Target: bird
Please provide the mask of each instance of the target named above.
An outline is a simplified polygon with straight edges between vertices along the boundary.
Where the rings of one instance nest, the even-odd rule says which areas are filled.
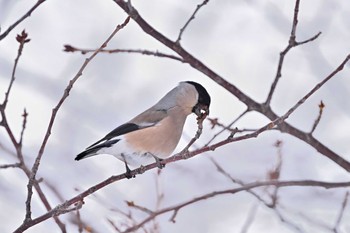
[[[91,145],[75,157],[76,161],[100,154],[109,154],[114,156],[124,162],[126,169],[126,177],[131,178],[131,170],[128,165],[135,167],[148,164],[155,160],[159,168],[165,167],[162,160],[170,156],[175,149],[181,137],[184,125],[188,115],[192,113],[200,117],[204,114],[209,115],[209,110],[211,98],[206,89],[199,83],[192,81],[182,81],[176,87],[171,90],[154,105],[130,120],[114,129],[104,137]]]

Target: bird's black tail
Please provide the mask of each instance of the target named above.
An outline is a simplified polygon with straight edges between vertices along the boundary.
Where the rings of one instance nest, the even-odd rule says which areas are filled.
[[[118,142],[121,139],[114,139],[116,140],[112,140],[106,141],[100,144],[96,145],[92,147],[90,147],[76,156],[75,160],[78,160],[76,161],[92,156],[97,155],[99,150],[103,148],[110,147],[114,144]]]

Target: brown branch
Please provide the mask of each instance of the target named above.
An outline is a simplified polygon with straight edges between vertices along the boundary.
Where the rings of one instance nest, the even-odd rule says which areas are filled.
[[[154,214],[152,213],[154,212],[149,209],[145,207],[138,205],[133,202],[129,201],[126,201],[127,206],[141,211],[148,214]]]
[[[339,225],[340,225],[343,218],[344,214],[347,204],[349,196],[349,192],[348,190],[345,194],[338,216],[336,220],[336,222],[333,228],[333,230],[335,233],[339,232],[338,227],[339,229]]]
[[[26,127],[28,114],[25,108],[22,115],[23,119],[22,126],[22,129],[20,135],[19,143],[18,143],[21,148],[23,144],[23,140],[24,132]]]
[[[189,53],[179,45],[167,38],[146,22],[137,11],[136,9],[126,2],[121,0],[113,0],[116,4],[124,10],[127,14],[131,16],[136,23],[141,27],[143,31],[177,53],[189,64],[194,68],[206,75],[239,99],[243,103],[247,106],[249,110],[256,111],[264,115],[272,121],[278,118],[278,115],[273,112],[270,106],[256,102],[233,85],[224,79]],[[322,154],[330,159],[347,171],[350,172],[350,163],[340,156],[328,148],[316,139],[308,134],[284,122],[280,125],[279,130],[285,132],[298,138],[310,145]],[[344,65],[348,60],[348,57],[345,62],[333,72],[337,73],[342,70]]]
[[[179,44],[182,38],[182,35],[192,20],[196,19],[195,18],[196,13],[205,5],[209,2],[209,0],[205,0],[200,4],[198,4],[195,10],[191,16],[187,21],[185,24],[180,30],[178,37],[176,41],[177,44]]]
[[[231,128],[234,124],[246,114],[249,112],[249,109],[248,109],[243,112],[235,119],[228,125],[226,126],[222,124],[217,124],[220,122],[215,121],[215,119],[208,118],[209,122],[210,120],[212,125],[212,129],[217,125],[218,125],[222,127],[222,130],[221,130],[212,137],[205,145],[206,146],[210,145],[211,141],[212,142],[220,135],[225,131],[228,130],[232,130],[231,133],[236,132],[236,129],[237,128],[231,129]],[[233,131],[234,129],[235,131]]]
[[[104,53],[110,53],[108,54],[117,53],[134,53],[139,54],[152,56],[164,58],[167,58],[175,60],[182,62],[184,62],[184,60],[180,57],[169,54],[162,53],[162,52],[146,50],[134,49],[103,49],[99,52]],[[83,54],[91,53],[92,52],[97,51],[93,49],[86,49],[78,48],[67,44],[65,45],[64,46],[64,50],[62,51],[69,52],[80,52]]]
[[[277,162],[274,169],[270,170],[268,174],[268,179],[271,180],[279,180],[282,166],[282,146],[283,142],[279,140],[278,139],[274,145],[277,149]],[[277,204],[278,200],[278,187],[275,187],[271,196],[272,202],[272,208],[275,208]]]
[[[190,141],[187,145],[183,150],[182,149],[181,155],[182,153],[185,159],[187,158],[188,150],[193,144],[196,140],[198,140],[202,133],[203,127],[203,122],[207,116],[208,113],[206,112],[202,114],[202,115],[197,117],[197,123],[198,127],[195,135]]]
[[[46,1],[47,0],[38,0],[33,7],[28,10],[28,12],[27,12],[7,29],[5,32],[0,35],[0,41],[6,37],[14,28],[24,20],[30,16],[36,8],[40,6],[42,3]]]
[[[20,168],[21,167],[21,163],[16,163],[12,164],[8,164],[0,165],[0,169],[15,168]]]
[[[13,84],[15,80],[15,76],[17,68],[18,63],[23,51],[24,45],[29,42],[30,42],[30,39],[28,38],[28,34],[27,34],[24,29],[21,33],[17,35],[16,40],[18,41],[19,45],[17,56],[15,59],[14,65],[12,71],[11,79],[7,90],[5,94],[5,98],[2,104],[2,108],[4,108],[5,109],[7,104],[10,92],[12,88]]]
[[[298,21],[298,17],[300,0],[296,0],[296,1],[294,9],[294,14],[291,32],[290,35],[287,47],[281,52],[280,53],[276,75],[274,80],[270,88],[270,90],[267,98],[265,102],[266,106],[269,106],[273,95],[277,86],[278,82],[282,76],[282,69],[285,57],[289,51],[293,48],[298,46],[312,41],[318,38],[321,33],[321,32],[312,37],[311,38],[301,42],[297,42],[296,39],[296,32]]]
[[[127,25],[129,21],[130,17],[127,17],[123,24],[117,26],[116,28],[103,44],[102,44],[100,48],[93,53],[89,58],[87,58],[75,76],[69,83],[63,94],[63,95],[56,106],[52,111],[52,113],[48,127],[43,141],[38,154],[33,165],[27,187],[28,193],[26,203],[26,215],[25,220],[22,225],[23,226],[27,225],[31,222],[31,208],[32,188],[35,183],[35,177],[39,167],[41,159],[45,149],[46,144],[51,134],[51,130],[52,128],[58,111],[66,99],[69,95],[70,90],[72,89],[74,84],[82,74],[82,73],[86,67],[90,62],[102,49],[106,47],[108,43],[114,36],[117,32]],[[59,210],[61,211],[68,210],[69,205],[64,209]],[[69,209],[69,211],[73,211],[74,209]]]
[[[319,108],[319,112],[318,116],[315,121],[310,132],[310,134],[314,134],[313,133],[318,125],[321,119],[323,112],[323,108],[324,110],[325,106],[323,102],[322,100],[318,106]]]
[[[331,188],[342,188],[350,186],[350,182],[332,183],[310,180],[303,180],[299,181],[275,181],[255,182],[247,184],[243,187],[236,188],[219,191],[215,191],[192,199],[192,200],[187,201],[180,204],[168,207],[158,211],[151,215],[146,218],[138,224],[122,232],[127,233],[134,232],[141,227],[156,217],[165,213],[172,212],[174,213],[173,216],[177,214],[179,210],[189,205],[221,195],[232,194],[236,194],[236,193],[259,187],[270,186],[281,187],[304,186],[320,187],[328,189]]]

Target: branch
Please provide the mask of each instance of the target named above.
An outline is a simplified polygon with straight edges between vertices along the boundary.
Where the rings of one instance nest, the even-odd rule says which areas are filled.
[[[349,192],[348,190],[345,194],[341,207],[341,208],[338,215],[336,222],[333,228],[334,233],[339,232],[338,229],[340,224],[342,220],[344,215],[345,209],[346,208],[349,196]]]
[[[28,114],[25,108],[22,115],[23,119],[22,128],[20,135],[19,143],[18,143],[21,148],[22,148],[23,143],[23,139],[24,133],[26,126]]]
[[[319,108],[319,112],[318,116],[315,121],[310,132],[310,134],[314,134],[313,133],[318,125],[321,119],[323,112],[323,108],[324,110],[325,106],[323,102],[322,100],[318,106]]]
[[[180,57],[169,54],[162,53],[162,52],[146,50],[134,49],[103,49],[99,52],[104,53],[110,53],[108,54],[117,53],[134,53],[139,54],[152,56],[164,58],[167,58],[175,60],[182,62],[184,62],[182,58]],[[83,54],[91,53],[92,52],[97,51],[93,49],[86,49],[78,48],[67,44],[65,45],[64,46],[64,50],[62,51],[69,52],[80,52]]]
[[[255,182],[247,184],[245,186],[237,188],[218,191],[212,192],[192,199],[183,203],[165,208],[154,213],[146,218],[138,224],[122,232],[127,233],[134,232],[145,224],[153,219],[157,216],[161,215],[168,212],[174,212],[173,216],[177,214],[180,209],[189,205],[208,199],[221,195],[231,194],[235,194],[240,192],[245,191],[259,187],[269,186],[282,187],[291,187],[295,186],[302,187],[310,187],[308,186],[316,187],[320,187],[328,189],[333,188],[344,188],[350,186],[350,182],[331,183],[327,182],[318,181],[310,180],[303,180],[299,181],[275,181]]]
[[[33,165],[27,187],[28,193],[26,203],[26,216],[24,222],[21,226],[28,224],[26,223],[31,222],[31,208],[32,188],[35,181],[35,177],[39,167],[41,159],[45,149],[48,140],[51,134],[51,130],[52,128],[58,111],[66,99],[69,95],[70,91],[73,87],[74,84],[82,74],[82,73],[86,67],[90,62],[102,49],[106,47],[108,43],[114,36],[117,32],[127,25],[129,21],[130,17],[127,17],[123,24],[117,26],[116,28],[103,44],[102,44],[100,48],[93,53],[89,58],[87,58],[75,76],[69,83],[64,92],[63,95],[56,106],[52,111],[52,113],[48,127],[43,141],[38,154]]]
[[[225,131],[227,130],[236,130],[236,127],[235,129],[231,129],[232,126],[240,119],[251,110],[247,109],[242,113],[227,126],[226,126],[222,124],[217,124],[220,123],[216,121],[216,122],[210,118],[207,120],[211,121],[212,125],[212,129],[217,125],[222,127],[222,130],[215,134],[205,145],[207,146],[217,137]],[[233,131],[231,131],[232,134]]]
[[[0,169],[13,168],[19,168],[21,165],[21,163],[16,163],[12,164],[8,164],[0,165]]]
[[[186,147],[182,150],[181,154],[183,154],[184,158],[187,158],[186,155],[188,153],[188,149],[192,146],[195,141],[198,140],[202,133],[203,127],[203,122],[207,116],[208,113],[206,112],[199,116],[197,118],[197,124],[198,126],[197,131],[195,135],[190,141]]]
[[[198,4],[195,10],[191,16],[187,21],[184,26],[180,29],[180,32],[176,41],[177,44],[181,44],[180,43],[182,36],[182,35],[187,27],[191,21],[195,19],[195,16],[196,14],[200,9],[201,8],[209,2],[209,0],[205,0],[200,4]]]
[[[24,20],[30,16],[36,8],[40,6],[42,3],[46,1],[47,0],[38,0],[34,6],[19,19],[14,23],[10,26],[9,27],[5,32],[0,35],[0,41],[6,37],[14,28]]]
[[[284,59],[287,54],[292,48],[312,41],[318,38],[321,33],[321,32],[312,37],[311,38],[301,42],[297,42],[296,39],[296,31],[297,27],[298,19],[299,8],[300,0],[296,0],[294,11],[294,15],[292,27],[287,47],[281,52],[280,53],[280,58],[279,58],[277,70],[275,78],[272,84],[267,98],[265,102],[266,105],[269,106],[273,95],[277,86],[278,82],[282,76],[282,69],[284,61]]]

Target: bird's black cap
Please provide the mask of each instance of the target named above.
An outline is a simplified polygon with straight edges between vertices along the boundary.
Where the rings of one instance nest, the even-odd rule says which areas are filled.
[[[208,108],[210,105],[211,100],[210,96],[207,91],[201,84],[191,81],[186,81],[186,83],[188,83],[194,86],[196,89],[199,95],[198,99],[198,103],[201,104],[206,105]]]

